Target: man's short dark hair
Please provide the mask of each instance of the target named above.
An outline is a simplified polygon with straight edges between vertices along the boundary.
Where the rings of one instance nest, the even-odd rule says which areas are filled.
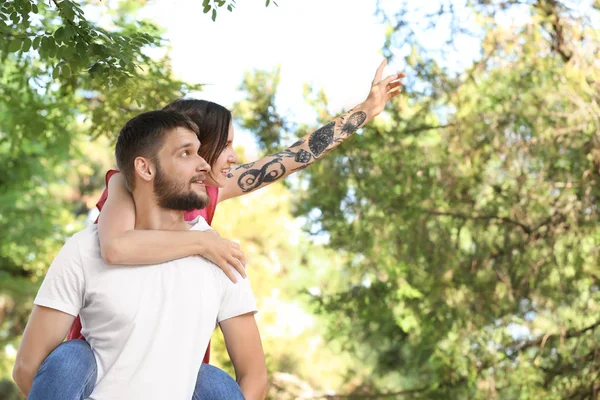
[[[134,160],[138,157],[144,157],[149,159],[154,162],[157,162],[157,155],[164,142],[165,135],[169,132],[179,127],[186,128],[192,131],[198,135],[198,128],[190,118],[178,112],[171,111],[158,110],[143,113],[129,120],[121,130],[118,137],[115,149],[115,154],[117,165],[125,180],[127,186],[129,190],[133,190],[135,181]]]

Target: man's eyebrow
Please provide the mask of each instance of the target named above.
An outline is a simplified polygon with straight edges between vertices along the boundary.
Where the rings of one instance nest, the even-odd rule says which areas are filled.
[[[194,143],[192,142],[187,142],[177,147],[173,152],[175,153],[183,149],[188,148],[194,147]]]

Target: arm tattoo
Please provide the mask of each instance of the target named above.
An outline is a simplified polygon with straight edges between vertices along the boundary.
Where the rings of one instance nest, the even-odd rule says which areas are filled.
[[[302,149],[295,151],[291,149],[301,146],[307,141],[304,139],[300,139],[293,144],[287,149],[270,156],[271,160],[264,165],[259,169],[253,168],[254,162],[238,166],[235,170],[245,169],[246,171],[239,176],[238,185],[244,192],[249,192],[259,187],[265,183],[270,183],[277,180],[286,174],[286,169],[284,165],[281,161],[284,158],[293,158],[296,163],[304,164],[289,171],[294,172],[306,168],[316,159],[332,150],[329,146],[335,143],[336,145],[344,141],[343,137],[335,137],[335,133],[336,121],[333,121],[318,129],[309,136],[308,143],[309,151]],[[352,113],[347,119],[341,117],[341,124],[340,136],[350,136],[364,123],[367,117],[366,113],[362,111]],[[230,178],[235,175],[230,171],[227,176]]]
[[[276,158],[267,163],[260,169],[250,169],[241,175],[238,180],[238,185],[242,190],[244,192],[249,192],[259,187],[264,183],[269,183],[275,181],[285,174],[286,170],[284,165],[280,162],[280,158]]]
[[[320,128],[316,131],[312,133],[309,139],[309,147],[311,151],[315,157],[319,157],[324,151],[333,141],[335,122],[330,122],[330,123]]]
[[[292,145],[291,147],[283,151],[276,153],[272,155],[273,158],[281,160],[283,158],[293,158],[295,162],[302,163],[307,163],[311,161],[312,155],[311,153],[303,149],[301,149],[296,152],[289,149],[295,145]]]
[[[290,146],[290,148],[298,147],[299,146],[303,144],[304,142],[305,144],[305,139],[299,139],[299,140],[295,142],[295,143]]]
[[[248,170],[249,169],[256,163],[254,162],[250,162],[252,163],[249,163],[237,166],[235,169],[231,169],[227,174],[227,178],[232,178],[234,175],[232,171],[234,170],[236,171],[242,169]]]
[[[367,117],[365,112],[359,111],[351,114],[347,121],[344,122],[341,130],[343,135],[351,135],[357,130],[360,125],[364,123]]]

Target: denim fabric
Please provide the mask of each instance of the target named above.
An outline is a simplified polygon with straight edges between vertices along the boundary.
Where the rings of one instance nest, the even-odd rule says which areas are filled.
[[[43,362],[34,379],[28,400],[84,400],[92,393],[97,377],[97,367],[93,353],[88,343],[83,340],[69,340],[58,346]],[[202,364],[198,376],[195,390],[192,400],[245,400],[239,386],[233,378],[220,369],[208,364]]]

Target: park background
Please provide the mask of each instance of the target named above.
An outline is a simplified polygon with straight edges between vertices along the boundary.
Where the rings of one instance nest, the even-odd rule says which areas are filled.
[[[0,10],[0,399],[20,399],[10,376],[16,350],[36,292],[48,266],[65,239],[95,218],[94,206],[104,186],[104,172],[113,166],[113,142],[123,122],[142,111],[159,108],[183,95],[216,101],[234,110],[237,150],[246,162],[284,147],[365,99],[376,67],[385,56],[390,62],[385,73],[406,72],[405,89],[382,114],[313,166],[259,192],[220,204],[213,226],[224,236],[240,243],[248,258],[250,274],[260,309],[258,317],[270,373],[270,399],[598,399],[600,391],[600,229],[598,207],[600,168],[600,2],[596,0],[352,0],[221,0],[4,0]],[[213,361],[228,371],[232,371],[218,330],[213,339]]]

